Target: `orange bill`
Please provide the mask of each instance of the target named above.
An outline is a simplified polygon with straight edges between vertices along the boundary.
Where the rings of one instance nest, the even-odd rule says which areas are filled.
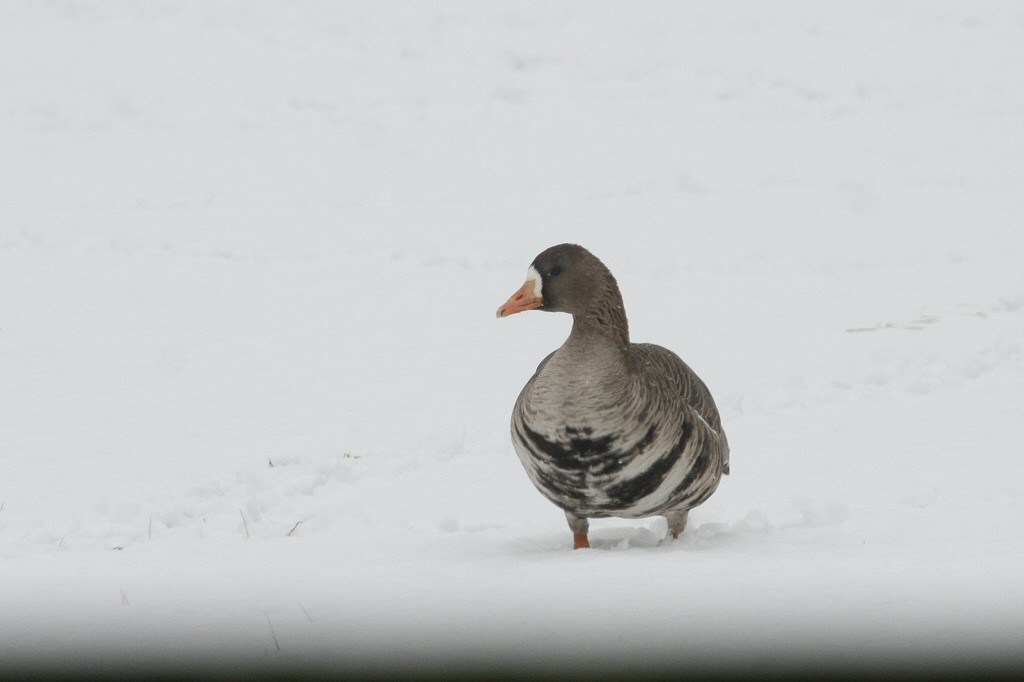
[[[536,309],[543,306],[543,299],[540,293],[540,284],[538,280],[534,279],[528,279],[519,290],[508,299],[497,311],[497,317],[500,318],[524,311]]]

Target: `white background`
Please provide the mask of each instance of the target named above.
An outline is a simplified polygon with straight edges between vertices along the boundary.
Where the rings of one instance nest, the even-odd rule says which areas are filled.
[[[740,655],[959,658],[1019,651],[1024,619],[1024,418],[1024,8],[1017,2],[704,3],[53,2],[2,0],[0,25],[0,659],[233,655],[255,665],[351,656],[673,657],[727,660]],[[507,423],[518,390],[569,331],[569,317],[536,313],[493,319],[539,250],[566,240],[586,245],[620,280],[634,341],[657,342],[678,352],[712,387],[732,446],[732,472],[678,542],[664,542],[664,519],[595,521],[591,550],[574,552],[562,514],[534,491],[511,449]]]

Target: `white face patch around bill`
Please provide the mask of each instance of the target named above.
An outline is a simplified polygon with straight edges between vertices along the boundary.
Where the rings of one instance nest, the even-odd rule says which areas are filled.
[[[533,295],[538,298],[542,298],[542,279],[540,274],[532,264],[528,269],[526,280],[528,281],[532,280],[534,283]]]

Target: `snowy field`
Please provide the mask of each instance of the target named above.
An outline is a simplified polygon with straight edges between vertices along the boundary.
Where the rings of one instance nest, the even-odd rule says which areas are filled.
[[[254,672],[329,666],[339,670],[570,667],[578,672],[668,667],[779,670],[799,663],[944,671],[1024,663],[1024,4],[1017,2],[154,2],[0,0],[0,670],[73,670],[82,665],[241,666]],[[508,421],[516,395],[541,359],[568,335],[569,317],[531,313],[495,321],[494,310],[519,286],[536,253],[564,240],[584,244],[607,263],[621,284],[634,340],[660,343],[682,355],[713,389],[732,445],[732,472],[678,542],[664,541],[664,519],[595,521],[590,551],[575,551],[563,515],[532,487],[511,448]]]

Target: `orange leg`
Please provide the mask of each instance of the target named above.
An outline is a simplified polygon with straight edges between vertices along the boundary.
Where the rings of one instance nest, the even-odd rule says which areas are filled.
[[[668,523],[668,529],[673,539],[678,539],[680,535],[685,529],[687,523],[689,510],[673,511],[664,514]]]
[[[587,533],[574,532],[574,549],[590,548],[590,546],[588,538]]]

